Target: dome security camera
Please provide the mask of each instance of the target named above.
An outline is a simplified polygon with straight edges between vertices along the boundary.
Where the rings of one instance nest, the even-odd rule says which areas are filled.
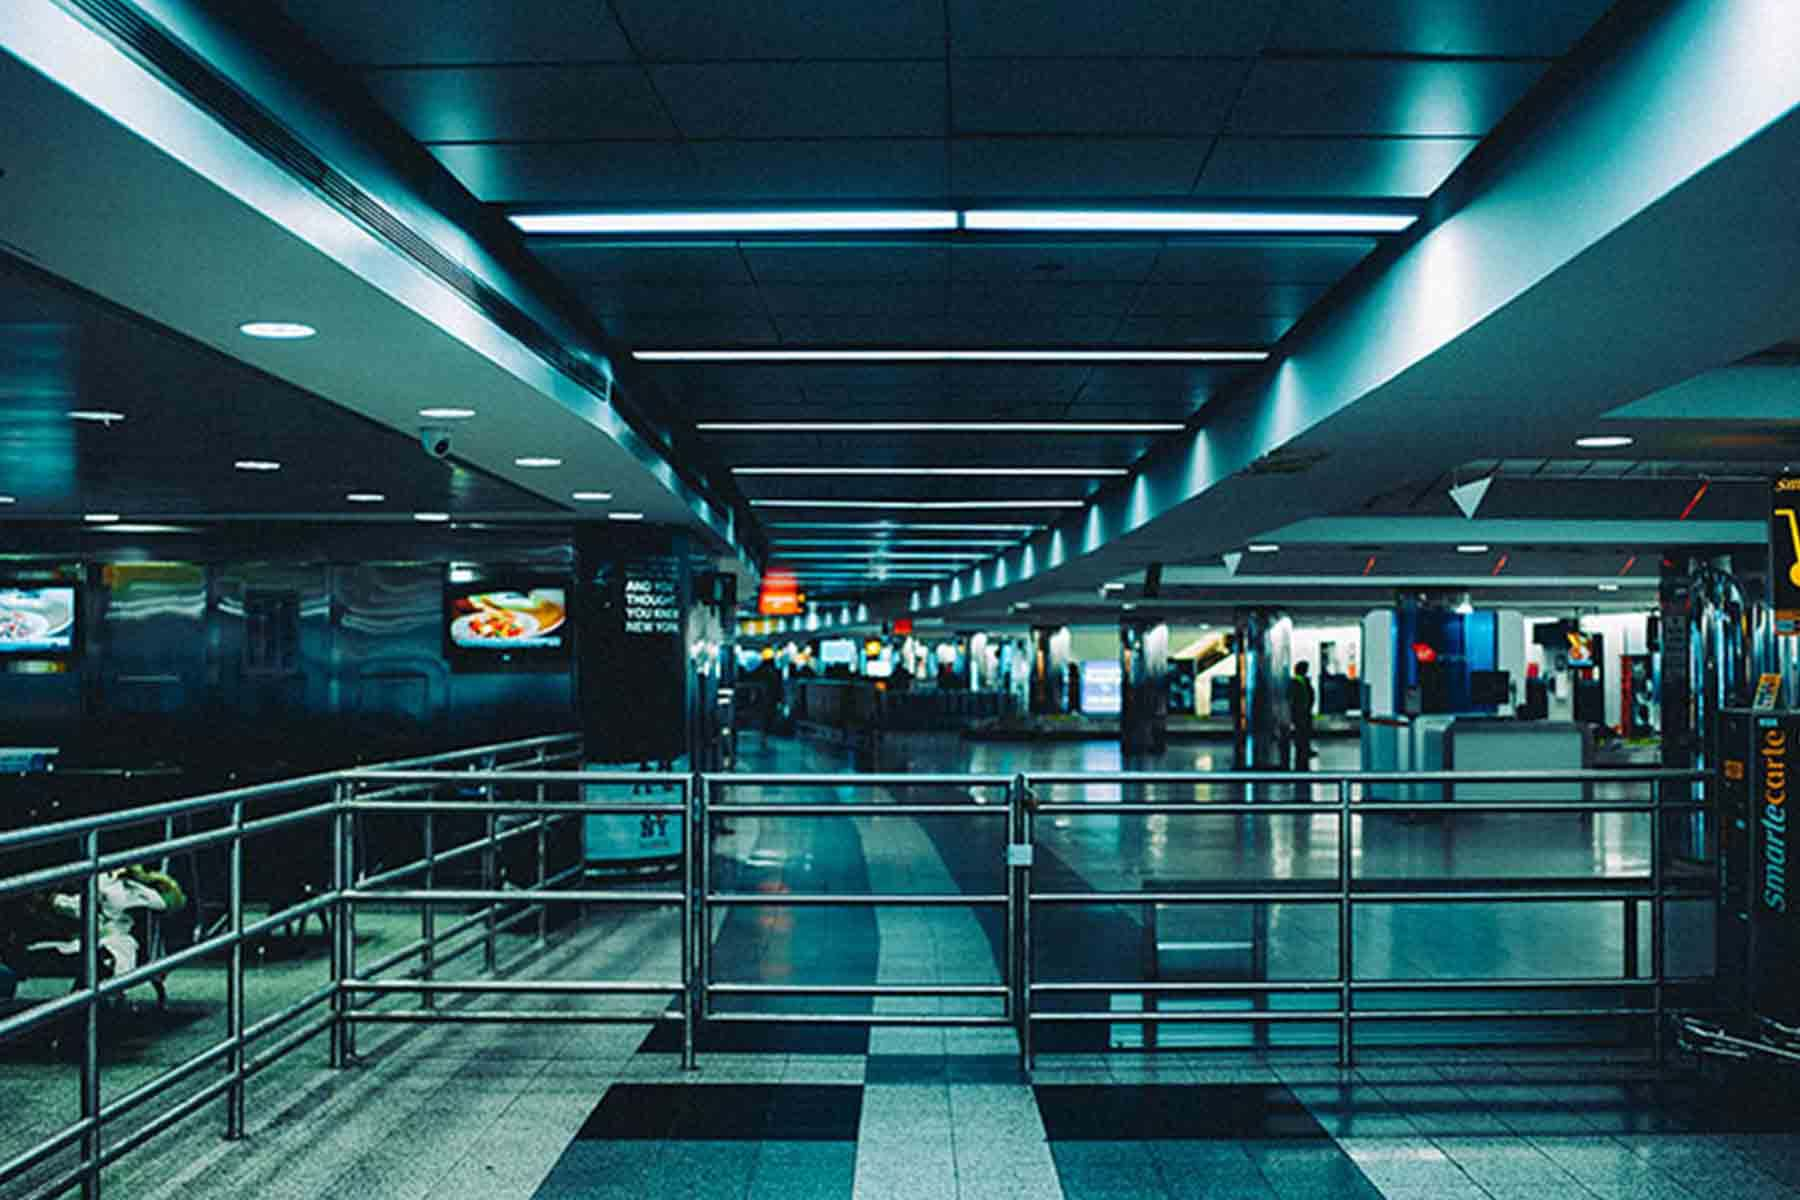
[[[448,458],[452,449],[452,433],[447,429],[435,427],[425,427],[420,429],[419,434],[421,444],[426,453],[434,459],[441,460]]]

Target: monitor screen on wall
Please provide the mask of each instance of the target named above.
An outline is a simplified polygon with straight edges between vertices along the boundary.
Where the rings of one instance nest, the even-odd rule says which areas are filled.
[[[444,627],[445,653],[455,669],[480,671],[522,667],[557,668],[568,662],[571,636],[567,582],[557,579],[493,576],[479,581],[449,583],[446,588]]]
[[[1084,715],[1116,715],[1122,711],[1122,668],[1118,660],[1085,660],[1080,666],[1080,709]]]
[[[0,586],[0,655],[52,655],[72,653],[75,649],[78,617],[77,590],[72,586],[26,587]]]

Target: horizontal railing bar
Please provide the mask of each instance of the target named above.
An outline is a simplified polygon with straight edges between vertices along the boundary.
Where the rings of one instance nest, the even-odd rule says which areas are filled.
[[[246,1080],[262,1071],[331,1027],[336,1019],[328,1013],[306,1027],[291,1033],[261,1053],[247,1059],[243,1073]]]
[[[227,1076],[204,1087],[107,1146],[97,1157],[97,1166],[108,1166],[159,1134],[209,1105],[227,1092],[235,1083],[234,1077]]]
[[[507,890],[481,889],[427,890],[419,889],[366,891],[359,888],[342,893],[342,899],[354,903],[380,903],[385,902],[411,904],[432,903],[621,903],[670,904],[683,902],[683,893],[678,891],[574,890],[551,890],[529,889]]]
[[[229,1038],[199,1052],[192,1058],[135,1088],[102,1107],[99,1117],[102,1124],[109,1123],[210,1065],[229,1055],[236,1043]]]
[[[247,940],[258,937],[280,926],[302,920],[334,904],[337,896],[330,893],[317,896],[264,917],[244,927],[241,936]],[[228,940],[230,935],[224,935]]]
[[[481,994],[560,994],[583,995],[629,994],[656,995],[682,992],[686,985],[681,981],[496,980],[374,980],[365,978],[345,980],[342,985],[348,991],[383,993],[435,992]]]
[[[1171,1023],[1335,1023],[1344,1019],[1341,1009],[1294,1010],[1172,1011],[1159,1009],[1136,1012],[1030,1012],[1030,1020],[1075,1023],[1142,1024]],[[1421,1009],[1417,1010],[1353,1009],[1349,1018],[1354,1022],[1379,1021],[1501,1019],[1608,1019],[1650,1017],[1655,1015],[1652,1008],[1599,1007],[1588,1009]]]
[[[0,1163],[0,1180],[8,1179],[21,1172],[27,1170],[81,1139],[84,1135],[97,1127],[98,1121],[92,1116],[78,1120],[37,1144]]]
[[[716,814],[737,816],[904,817],[938,815],[1006,817],[1010,810],[1002,806],[931,804],[862,805],[858,804],[807,804],[722,803],[708,805],[708,811]]]
[[[179,967],[230,947],[242,935],[225,933],[165,955],[151,962],[143,964],[129,972],[101,981],[95,993],[98,999],[125,991],[148,982]]]
[[[1665,985],[1674,981],[1666,979],[1660,981],[1648,978],[1569,978],[1565,979],[1496,979],[1472,981],[1444,980],[1373,980],[1352,982],[1349,987],[1354,992],[1461,991],[1603,990],[1625,988],[1653,988],[1660,982]]]
[[[417,1010],[388,1010],[347,1013],[345,1019],[365,1023],[391,1023],[395,1024],[444,1022],[476,1024],[510,1023],[535,1024],[652,1024],[662,1021],[681,1021],[684,1015],[680,1011],[664,1009],[654,1013],[624,1014],[518,1010],[496,1011],[465,1011],[434,1009]]]
[[[273,782],[53,823],[0,834],[0,852],[51,841],[70,839],[90,832],[132,827],[186,814],[327,786],[337,778],[337,772],[326,772],[293,780]]]
[[[0,879],[0,898],[17,893],[45,890],[67,881],[85,878],[93,869],[92,863],[85,859],[59,866],[39,869],[18,875]]]
[[[1027,786],[1037,785],[1225,782],[1229,783],[1294,784],[1381,783],[1683,781],[1705,781],[1712,774],[1704,770],[1672,768],[1592,768],[1576,770],[1412,771],[1318,771],[1296,772],[1251,771],[1173,772],[1024,772]]]
[[[970,894],[966,895],[852,894],[841,895],[812,893],[715,893],[704,898],[707,904],[766,906],[780,907],[818,905],[863,906],[985,906],[1006,904],[1009,898],[1004,894]]]
[[[343,779],[353,782],[426,783],[465,787],[477,785],[529,784],[652,785],[668,785],[671,790],[684,790],[694,777],[688,773],[658,772],[541,770],[537,769],[493,769],[449,772],[373,767],[348,769],[340,774]]]
[[[1351,1018],[1357,1022],[1369,1021],[1499,1019],[1526,1019],[1649,1018],[1655,1016],[1655,1010],[1649,1006],[1639,1007],[1609,1006],[1602,1008],[1520,1009],[1462,1009],[1458,1008],[1409,1010],[1397,1009],[1353,1009]]]
[[[958,1015],[873,1013],[865,1014],[801,1013],[764,1013],[715,1010],[707,1014],[707,1022],[742,1024],[813,1024],[834,1025],[855,1024],[872,1026],[967,1027],[1012,1026],[1013,1022],[1007,1016],[982,1014]]]
[[[1316,815],[1338,815],[1344,808],[1336,799],[1320,801],[1241,802],[1215,803],[1210,801],[1164,802],[1099,801],[1091,803],[1067,802],[1034,805],[1032,810],[1039,815],[1099,815],[1116,813],[1214,815],[1297,813]],[[1520,801],[1508,802],[1425,801],[1409,803],[1378,801],[1355,801],[1350,805],[1351,815],[1427,813],[1449,815],[1482,813],[1524,815],[1540,815],[1546,813],[1617,813],[1652,812],[1660,807],[1673,811],[1677,806],[1641,801],[1616,801],[1598,800],[1591,802]]]
[[[336,801],[327,803],[272,816],[244,821],[241,829],[245,836],[252,836],[288,826],[330,815],[338,808]]]
[[[1122,983],[1085,981],[1034,982],[1029,985],[1030,991],[1051,994],[1096,994],[1153,992],[1157,993],[1270,992],[1338,992],[1344,987],[1340,982],[1313,980],[1275,981],[1224,980],[1220,981],[1147,981]]]
[[[1342,891],[1334,884],[1324,887],[1275,891],[1251,890],[1029,893],[1029,901],[1042,904],[1227,903],[1339,903]],[[1590,890],[1527,889],[1476,891],[1380,891],[1355,888],[1350,893],[1356,902],[1387,904],[1421,902],[1504,902],[1647,901],[1656,897],[1648,888],[1596,887]]]
[[[715,982],[704,985],[712,995],[803,995],[836,996],[944,996],[956,997],[1005,996],[1010,993],[1007,985],[880,984],[864,985],[822,985]]]
[[[960,774],[956,773],[919,774],[895,772],[816,774],[774,773],[732,773],[710,772],[701,776],[709,785],[730,787],[753,786],[840,787],[968,786],[1007,787],[1013,782],[1014,776],[989,773]]]
[[[268,1015],[245,1027],[244,1036],[246,1043],[255,1041],[295,1019],[314,1007],[330,999],[336,989],[336,985],[328,983],[317,988],[306,996],[276,1012]]]
[[[594,814],[598,815],[683,814],[688,810],[686,804],[661,801],[647,802],[601,800],[597,801],[512,801],[490,800],[376,801],[353,799],[349,803],[350,809],[367,812],[476,815],[493,814]]]

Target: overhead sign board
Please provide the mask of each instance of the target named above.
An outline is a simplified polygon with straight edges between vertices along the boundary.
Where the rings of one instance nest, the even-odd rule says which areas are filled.
[[[1775,480],[1772,492],[1770,538],[1771,558],[1771,591],[1776,613],[1776,627],[1779,634],[1800,637],[1800,477],[1783,477]]]

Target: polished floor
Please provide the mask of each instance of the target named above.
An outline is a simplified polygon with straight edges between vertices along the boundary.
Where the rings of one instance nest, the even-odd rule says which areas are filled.
[[[1173,977],[1239,978],[1256,971],[1272,986],[1244,1004],[1301,1009],[1309,1000],[1278,985],[1336,975],[1336,906],[1299,899],[1177,913],[1142,904],[1075,904],[1039,925],[1034,966],[1040,980],[1101,979],[1126,984],[1089,1002],[1118,1018],[1042,1028],[1036,1071],[1026,1078],[1012,1029],[722,1023],[702,1027],[698,1071],[681,1070],[676,1025],[364,1028],[358,1068],[327,1071],[321,1048],[302,1051],[254,1081],[247,1141],[227,1145],[206,1114],[107,1171],[109,1193],[137,1197],[645,1197],[1278,1198],[1800,1198],[1800,1136],[1791,1079],[1649,1062],[1641,1020],[1435,1022],[1430,1046],[1406,1022],[1372,1024],[1359,1034],[1359,1066],[1336,1066],[1334,1024],[1287,1020],[1265,1033],[1250,1022],[1147,1028],[1133,983]],[[905,801],[949,799],[943,789],[744,789],[721,802],[811,799],[846,805],[844,819],[725,816],[715,838],[715,887],[770,897],[714,915],[712,979],[751,983],[997,983],[1005,930],[999,909],[781,905],[783,894],[989,892],[1002,888],[1003,821],[991,815],[906,816]],[[1291,886],[1335,879],[1339,819],[1323,804],[1317,814],[1044,817],[1034,887],[1079,893],[1231,880]],[[1621,903],[1601,900],[1507,906],[1436,904],[1369,906],[1354,929],[1358,979],[1623,977],[1629,962]],[[1649,836],[1641,817],[1541,818],[1529,824],[1450,812],[1409,823],[1359,818],[1350,831],[1357,877],[1420,881],[1642,878]],[[680,954],[672,913],[605,912],[564,929],[518,973],[552,979],[672,976]],[[887,767],[912,771],[1114,769],[1117,749],[1103,744],[973,746],[920,738],[889,743]],[[720,998],[723,1012],[997,1013],[989,998]],[[746,740],[744,770],[848,770],[838,752],[804,742]],[[1709,955],[1698,921],[1670,926],[1671,960]],[[1183,743],[1160,765],[1207,770],[1217,745]],[[1353,744],[1324,742],[1321,766],[1352,765]],[[143,1047],[113,1046],[106,1067],[123,1072]],[[1525,991],[1527,1000],[1563,1007],[1571,997]],[[651,1016],[641,999],[602,1006]],[[23,1113],[35,1103],[22,1086],[8,1091]]]

